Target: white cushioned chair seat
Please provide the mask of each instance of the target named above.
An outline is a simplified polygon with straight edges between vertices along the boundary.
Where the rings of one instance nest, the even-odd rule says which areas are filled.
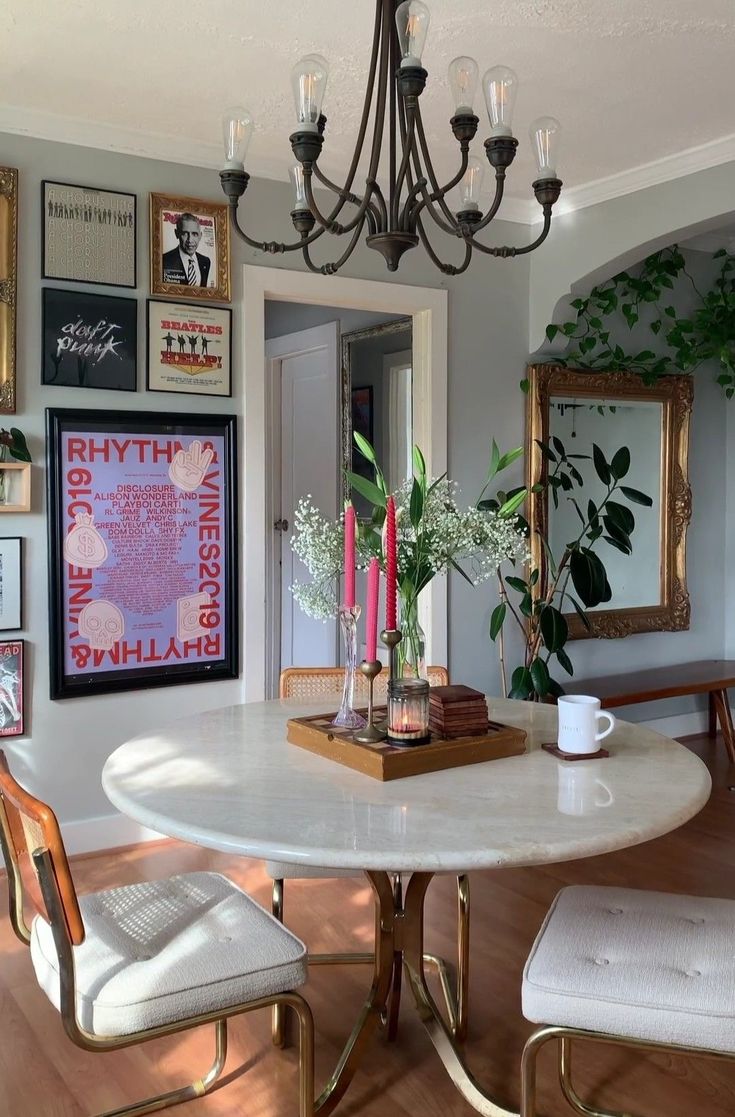
[[[124,1035],[293,989],[303,984],[307,975],[306,946],[223,875],[201,871],[160,881],[139,883],[79,897],[86,933],[85,942],[74,948],[78,1020],[85,1029],[98,1036]],[[31,954],[38,981],[54,1005],[59,1008],[59,968],[49,923],[37,916],[32,925]]]
[[[360,878],[365,875],[359,870],[346,869],[340,868],[332,869],[308,865],[274,861],[266,861],[265,868],[267,873],[273,880],[282,879],[322,879],[336,877],[343,877]]]
[[[524,971],[522,991],[523,1013],[530,1021],[632,1037],[657,1042],[735,1052],[735,902],[619,888],[574,886],[563,889],[557,896],[532,949]]]

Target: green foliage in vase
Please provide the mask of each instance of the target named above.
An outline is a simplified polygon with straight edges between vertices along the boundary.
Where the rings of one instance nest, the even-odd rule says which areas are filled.
[[[551,342],[560,334],[569,340],[570,349],[557,363],[578,368],[639,372],[647,383],[653,383],[661,376],[675,372],[691,373],[706,361],[714,360],[720,364],[717,379],[728,399],[735,395],[735,257],[722,249],[713,255],[722,263],[711,290],[702,293],[687,269],[685,258],[675,245],[647,257],[638,276],[624,270],[593,289],[587,297],[574,299],[571,304],[577,316],[566,323],[547,325],[546,336]],[[637,345],[626,348],[612,337],[613,315],[622,314],[633,339],[643,339],[641,349]],[[672,302],[673,294],[685,290],[696,297],[697,304],[690,316],[680,316]],[[523,380],[520,385],[527,391],[529,381]]]
[[[25,462],[31,462],[31,456],[27,446],[25,437],[21,431],[17,428],[11,427],[9,431],[0,428],[0,460],[4,460],[7,453],[17,460]]]
[[[651,497],[623,483],[631,467],[630,449],[621,446],[608,462],[600,447],[593,443],[592,454],[569,454],[559,438],[553,437],[550,444],[536,441],[547,465],[546,480],[533,487],[536,492],[546,491],[556,508],[562,498],[571,502],[579,521],[579,531],[556,558],[546,535],[540,535],[546,566],[544,574],[532,565],[525,576],[497,572],[500,601],[491,614],[489,635],[498,644],[505,692],[512,698],[537,700],[565,693],[552,672],[558,666],[571,677],[574,668],[565,647],[570,633],[564,614],[574,610],[589,631],[590,623],[585,610],[611,601],[612,593],[604,563],[595,549],[600,542],[630,556],[636,520],[630,504],[651,508]],[[504,629],[510,623],[518,627],[524,643],[523,661],[513,669],[508,685],[505,660]],[[601,500],[584,502],[580,492],[585,482],[574,462],[591,459],[596,473],[606,490]],[[498,473],[503,461],[493,443],[489,481]],[[480,501],[482,506],[491,510],[509,497],[503,491],[495,498]],[[527,522],[520,516],[516,525],[529,530]],[[526,494],[526,489],[514,491],[515,497]]]

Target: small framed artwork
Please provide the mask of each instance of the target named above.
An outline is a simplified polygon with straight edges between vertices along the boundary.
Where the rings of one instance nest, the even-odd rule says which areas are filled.
[[[42,292],[43,320],[42,381],[43,385],[135,391],[137,387],[137,300],[130,298],[93,294],[87,292],[46,287]]]
[[[238,673],[236,417],[232,415],[201,415],[189,413],[47,409],[50,612],[50,678],[52,699],[235,677]]]
[[[0,631],[10,631],[22,629],[22,540],[18,536],[8,538],[0,538]]]
[[[0,641],[0,736],[15,736],[24,734],[24,640],[14,640],[12,641]]]
[[[42,278],[136,288],[136,243],[137,199],[133,194],[49,181],[42,181],[43,240]]]
[[[231,370],[231,324],[232,312],[229,308],[168,302],[150,299],[147,305],[147,387],[149,391],[185,393],[199,395],[228,397],[232,395]]]
[[[228,206],[192,198],[152,193],[150,197],[150,249],[151,293],[201,301],[230,302],[230,238]]]
[[[0,513],[31,512],[31,471],[32,467],[30,462],[6,461],[0,461]]]

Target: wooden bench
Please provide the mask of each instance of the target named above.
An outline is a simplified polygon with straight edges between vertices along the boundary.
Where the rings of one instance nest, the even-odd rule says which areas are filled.
[[[735,730],[727,693],[728,688],[735,687],[735,660],[705,660],[584,680],[573,679],[565,688],[567,693],[588,694],[598,697],[605,708],[616,707],[674,697],[707,693],[709,697],[709,734],[716,737],[718,720],[731,764],[735,764]]]

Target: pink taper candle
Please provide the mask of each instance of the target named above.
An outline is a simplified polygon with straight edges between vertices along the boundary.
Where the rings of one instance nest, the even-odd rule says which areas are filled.
[[[355,604],[355,551],[356,517],[353,505],[349,502],[345,504],[344,527],[344,588],[343,605],[348,608],[354,608]]]
[[[371,661],[377,660],[377,627],[380,567],[377,558],[371,558],[368,568],[367,585],[366,630],[366,660]]]
[[[397,548],[396,525],[396,512],[394,498],[390,495],[387,500],[386,511],[386,630],[397,630],[397,614],[396,603],[397,581]]]

